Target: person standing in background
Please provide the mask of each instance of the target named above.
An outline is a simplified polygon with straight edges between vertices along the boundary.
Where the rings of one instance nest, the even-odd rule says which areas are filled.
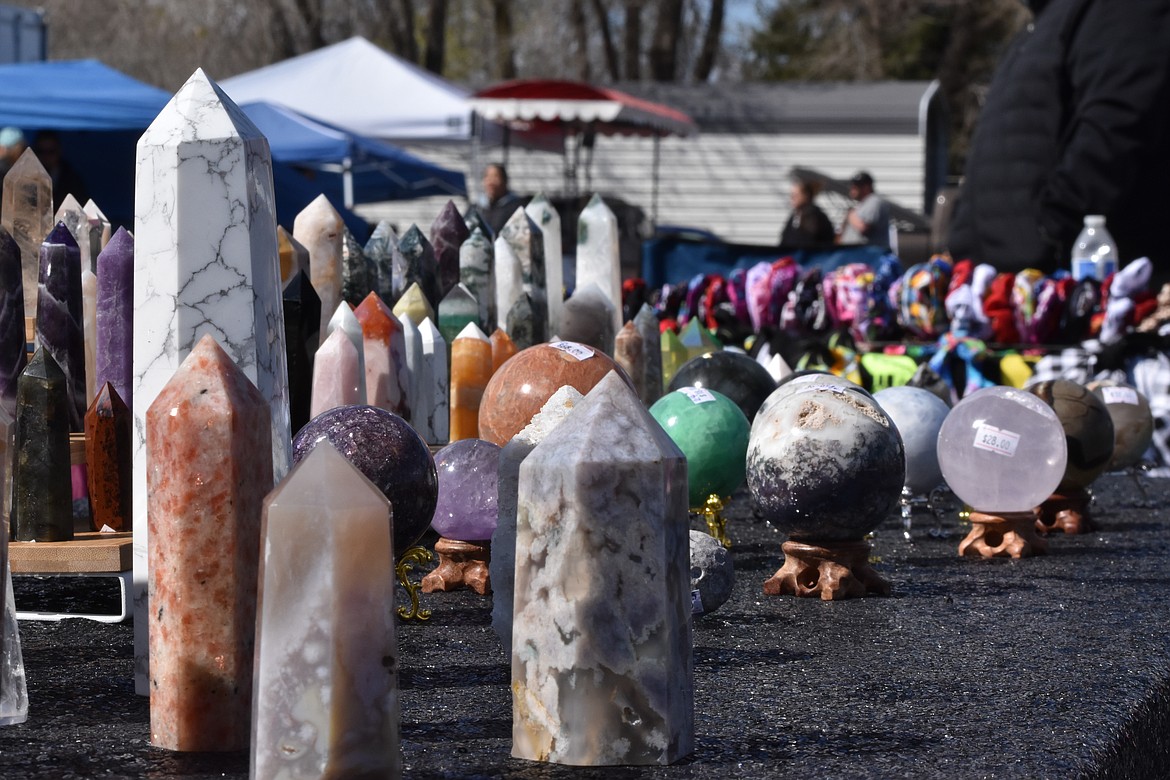
[[[832,245],[834,239],[834,230],[828,216],[816,204],[814,200],[820,188],[813,182],[796,178],[791,185],[790,199],[792,210],[783,228],[780,238],[780,245],[786,247],[800,248]]]
[[[850,198],[858,204],[847,211],[838,235],[838,244],[868,244],[890,249],[890,214],[889,205],[875,191],[873,178],[868,172],[860,171],[851,178],[849,189]]]
[[[505,166],[499,163],[492,163],[485,166],[482,182],[484,200],[480,207],[480,211],[484,219],[497,235],[516,209],[524,205],[524,200],[509,189],[507,172]]]
[[[1163,0],[1030,0],[1035,19],[1013,42],[999,64],[977,124],[947,241],[952,257],[990,263],[1002,271],[1016,272],[1029,267],[1049,273],[1069,266],[1071,249],[1087,215],[1104,215],[1122,263],[1146,255],[1163,281],[1170,280],[1170,241],[1162,218],[1169,205],[1165,187],[1170,178],[1170,5]]]

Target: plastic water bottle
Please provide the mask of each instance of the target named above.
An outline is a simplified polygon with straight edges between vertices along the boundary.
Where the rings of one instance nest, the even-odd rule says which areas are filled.
[[[1117,250],[1113,239],[1105,227],[1105,217],[1101,215],[1086,215],[1084,219],[1084,227],[1074,243],[1071,260],[1073,278],[1077,281],[1088,278],[1102,281],[1117,269]]]

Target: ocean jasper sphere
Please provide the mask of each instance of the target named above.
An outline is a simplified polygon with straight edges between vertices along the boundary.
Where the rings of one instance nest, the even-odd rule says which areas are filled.
[[[942,484],[943,479],[937,452],[938,433],[950,409],[944,401],[929,391],[918,387],[899,386],[883,389],[874,394],[874,398],[889,415],[898,429],[903,441],[906,463],[905,487],[916,494],[925,494]]]
[[[747,419],[751,421],[764,401],[778,386],[765,367],[745,354],[732,351],[717,351],[695,357],[683,365],[673,376],[668,387],[670,391],[690,386],[717,391],[737,404]]]
[[[310,420],[298,433],[293,442],[293,464],[299,463],[320,441],[328,441],[391,501],[394,556],[399,556],[418,541],[430,524],[436,506],[438,486],[435,463],[426,444],[410,425],[397,415],[381,408],[363,405],[350,405],[331,409]]]
[[[731,399],[716,391],[703,388],[686,387],[666,394],[651,407],[650,412],[686,456],[690,507],[699,507],[709,495],[728,496],[742,484],[745,476],[749,423],[743,412]]]
[[[938,453],[943,475],[948,485],[961,500],[980,512],[993,513],[1030,511],[1050,496],[1060,482],[1066,466],[1066,449],[1064,433],[1056,413],[1040,399],[1025,390],[996,386],[981,389],[964,397],[948,414],[939,432]]]
[[[435,457],[438,479],[438,499],[431,525],[435,531],[445,538],[459,541],[476,542],[490,539],[497,523],[498,515],[497,503],[499,460],[501,448],[493,443],[478,439],[465,439],[451,443],[439,451]]]
[[[1050,380],[1031,385],[1027,389],[1050,406],[1056,414],[1064,430],[1067,446],[1067,463],[1064,476],[1056,490],[1062,492],[1085,488],[1107,468],[1112,457],[1114,442],[1114,430],[1111,416],[1104,402],[1085,387],[1069,380]]]
[[[798,542],[858,541],[890,514],[899,500],[905,476],[904,452],[901,439],[892,420],[867,393],[814,383],[790,384],[787,394],[765,405],[757,417],[750,436],[747,460],[747,482],[754,501],[762,516]]]
[[[1136,466],[1152,443],[1154,428],[1154,421],[1147,399],[1133,388],[1122,383],[1107,381],[1096,381],[1088,384],[1087,388],[1106,404],[1114,426],[1114,451],[1108,467],[1109,470],[1119,470]]]
[[[632,387],[632,383],[624,370],[600,350],[574,342],[556,342],[535,345],[519,352],[508,360],[491,378],[482,397],[478,418],[480,438],[503,447],[527,425],[544,404],[560,387],[568,385],[585,395],[610,371],[616,371]]]

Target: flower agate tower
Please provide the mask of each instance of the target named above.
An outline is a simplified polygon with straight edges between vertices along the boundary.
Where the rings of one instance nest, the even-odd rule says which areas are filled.
[[[273,477],[278,480],[288,469],[291,443],[280,276],[270,152],[266,139],[240,109],[199,69],[168,103],[138,142],[135,199],[133,395],[134,436],[135,620],[136,671],[139,693],[146,693],[147,600],[144,594],[147,566],[145,412],[201,337],[211,334],[264,397],[270,408],[270,448]]]
[[[379,489],[327,442],[313,449],[266,500],[263,519],[254,698],[251,777],[256,779],[300,777],[401,777],[396,640],[394,618],[394,569],[389,502]]]
[[[575,765],[648,765],[673,763],[691,752],[693,744],[693,697],[686,461],[681,451],[649,415],[623,377],[614,371],[603,378],[566,420],[536,447],[520,468],[516,547],[515,611],[512,665],[513,715],[513,757]]]

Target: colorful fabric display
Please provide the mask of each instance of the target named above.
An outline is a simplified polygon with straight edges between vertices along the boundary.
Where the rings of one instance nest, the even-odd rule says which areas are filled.
[[[936,338],[947,330],[948,322],[946,317],[945,302],[952,268],[950,262],[943,256],[936,255],[927,262],[913,266],[903,275],[898,291],[898,319],[903,328],[914,337],[924,339]]]

